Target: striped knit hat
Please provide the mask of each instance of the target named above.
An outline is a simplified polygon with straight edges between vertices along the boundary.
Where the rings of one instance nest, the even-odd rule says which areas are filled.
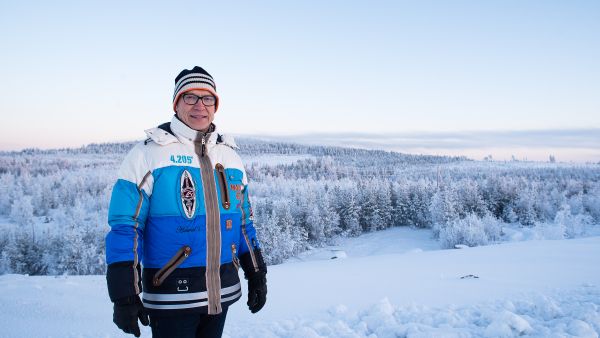
[[[219,98],[216,92],[216,86],[211,75],[201,67],[196,66],[190,70],[185,69],[179,73],[179,74],[175,79],[175,87],[173,99],[173,110],[175,111],[177,102],[180,96],[186,92],[196,89],[206,90],[212,93],[216,97],[215,112],[218,108]]]

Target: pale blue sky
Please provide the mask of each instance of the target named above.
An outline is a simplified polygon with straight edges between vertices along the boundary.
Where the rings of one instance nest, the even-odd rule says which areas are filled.
[[[222,102],[215,121],[221,130],[237,134],[380,133],[520,131],[600,128],[600,1],[213,1],[209,2],[173,1],[68,1],[46,2],[23,1],[0,4],[0,115],[0,150],[36,147],[78,146],[89,143],[143,138],[143,130],[170,119],[174,76],[182,69],[200,64],[214,76]]]

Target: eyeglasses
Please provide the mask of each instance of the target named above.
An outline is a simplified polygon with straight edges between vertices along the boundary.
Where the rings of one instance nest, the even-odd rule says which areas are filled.
[[[204,105],[207,106],[211,106],[215,105],[216,101],[216,97],[211,95],[203,96],[199,96],[192,94],[187,93],[182,95],[182,98],[185,103],[189,105],[195,105],[200,99]]]

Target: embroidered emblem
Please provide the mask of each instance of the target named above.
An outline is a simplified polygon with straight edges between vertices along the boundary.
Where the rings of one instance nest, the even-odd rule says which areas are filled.
[[[188,218],[192,218],[194,215],[196,206],[195,185],[191,175],[186,169],[181,175],[180,184],[180,188],[181,202],[185,213]]]
[[[232,228],[232,220],[226,220],[226,230],[231,230]]]

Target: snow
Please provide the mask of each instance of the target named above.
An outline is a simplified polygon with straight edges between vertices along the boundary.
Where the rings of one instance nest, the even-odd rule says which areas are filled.
[[[381,231],[367,233],[360,236],[360,239],[343,237],[335,239],[336,244],[331,246],[309,250],[287,260],[289,262],[305,261],[338,258],[346,258],[343,256],[360,257],[388,254],[418,252],[432,250],[439,250],[440,246],[439,242],[432,238],[431,230],[425,229],[415,229],[408,227],[396,227]]]
[[[547,239],[560,239],[564,238],[563,230],[559,228],[556,224],[541,223],[531,227],[525,227],[518,224],[512,224],[503,226],[502,229],[503,236],[502,240],[511,242]],[[585,237],[600,236],[600,225],[596,224],[583,225],[581,233],[576,237]]]
[[[253,165],[269,166],[273,166],[283,164],[292,164],[299,161],[309,159],[314,159],[315,156],[307,154],[262,154],[260,155],[247,155],[243,156],[244,163],[248,166]]]
[[[14,227],[14,225],[7,216],[4,216],[0,215],[0,230],[3,231],[4,231],[11,228],[12,227]]]
[[[439,244],[430,238],[430,231],[394,228],[339,241],[332,247],[312,250],[304,255],[280,265],[270,266],[268,276],[268,302],[264,309],[253,316],[242,301],[231,306],[225,328],[224,337],[515,337],[598,337],[600,329],[600,236],[565,240],[533,240],[461,249],[439,250]],[[40,276],[2,275],[0,279],[0,337],[132,337],[119,331],[112,322],[112,308],[107,295],[104,276]],[[150,337],[150,328],[142,327],[142,337]],[[338,259],[331,259],[331,253],[338,255]],[[470,275],[480,278],[461,278]]]

